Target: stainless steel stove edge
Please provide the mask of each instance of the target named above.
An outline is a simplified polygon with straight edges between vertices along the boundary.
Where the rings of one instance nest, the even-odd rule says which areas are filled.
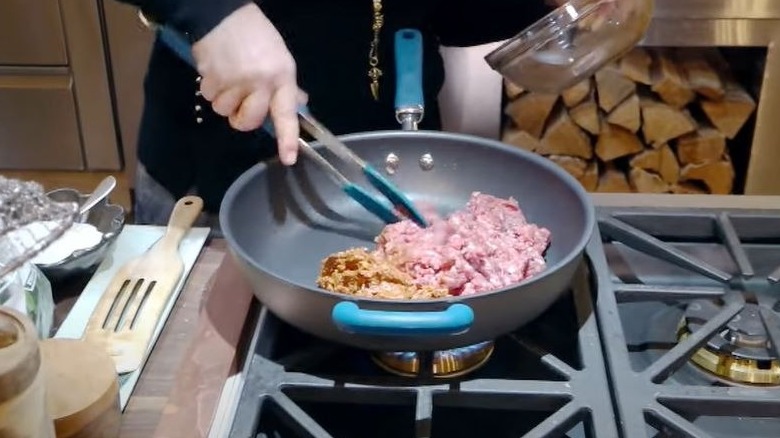
[[[688,195],[666,194],[620,194],[594,193],[589,195],[596,207],[631,207],[666,208],[741,209],[780,210],[780,196],[738,195]]]

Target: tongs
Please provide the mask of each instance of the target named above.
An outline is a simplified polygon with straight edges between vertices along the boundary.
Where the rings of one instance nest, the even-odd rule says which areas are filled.
[[[298,109],[298,117],[301,128],[307,132],[329,150],[346,163],[357,165],[362,171],[369,183],[388,199],[393,205],[389,206],[379,198],[346,177],[328,161],[307,142],[301,138],[297,139],[301,152],[320,166],[343,191],[367,210],[388,223],[394,223],[401,219],[398,213],[405,215],[422,227],[427,227],[427,222],[408,197],[394,184],[386,178],[373,166],[361,158],[350,149],[311,115],[305,106]],[[274,131],[270,119],[266,119],[262,129],[274,136]]]
[[[344,192],[367,210],[388,223],[393,223],[402,219],[399,213],[407,216],[422,227],[427,227],[427,221],[404,193],[370,164],[363,160],[313,117],[306,106],[301,106],[298,111],[299,124],[302,128],[343,161],[356,165],[360,168],[370,184],[374,187],[390,201],[391,205],[388,205],[379,198],[346,177],[304,140],[299,138],[298,143],[303,154],[310,158],[318,165],[341,187]],[[194,68],[195,62],[191,52],[191,45],[186,37],[172,28],[155,24],[140,15],[146,25],[156,30],[162,41],[167,45],[183,60]],[[262,129],[273,136],[274,130],[270,117],[266,119]],[[419,50],[422,50],[420,39],[413,42],[420,45]],[[255,133],[261,135],[258,129]]]

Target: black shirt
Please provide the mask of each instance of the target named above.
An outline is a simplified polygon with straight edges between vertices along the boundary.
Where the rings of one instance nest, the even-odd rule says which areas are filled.
[[[438,51],[439,46],[472,46],[509,38],[541,17],[547,10],[542,0],[383,0],[384,24],[380,37],[379,66],[384,73],[380,81],[380,100],[375,102],[370,93],[368,71],[368,56],[372,33],[372,0],[264,0],[258,3],[284,38],[297,64],[299,86],[309,94],[309,107],[315,117],[336,134],[385,129],[399,129],[394,110],[394,82],[393,36],[398,29],[412,27],[422,31],[424,43],[424,73],[425,117],[420,129],[440,129],[437,96],[444,80],[443,64]],[[197,96],[196,72],[157,40],[153,49],[144,86],[145,100],[138,145],[138,157],[149,173],[175,196],[180,198],[193,186],[204,200],[206,211],[217,212],[223,195],[235,178],[257,162],[275,156],[275,144],[273,138],[234,131],[225,119],[211,111],[209,104]],[[120,0],[140,6],[157,20],[167,23],[197,39],[203,36],[225,16],[245,3],[245,0]]]

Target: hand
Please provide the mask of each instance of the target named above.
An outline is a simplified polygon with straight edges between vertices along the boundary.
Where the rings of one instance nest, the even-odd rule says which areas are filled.
[[[297,114],[297,107],[306,102],[306,95],[298,88],[296,76],[296,65],[281,36],[270,21],[254,3],[249,3],[232,13],[193,46],[192,50],[201,78],[200,89],[204,98],[210,101],[215,112],[228,118],[232,128],[243,131],[250,131],[259,128],[269,113],[273,121],[280,159],[283,164],[289,165],[294,164],[297,158],[299,128]]]

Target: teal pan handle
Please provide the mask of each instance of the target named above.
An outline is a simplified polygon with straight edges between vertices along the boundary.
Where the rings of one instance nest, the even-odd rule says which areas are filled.
[[[415,29],[401,29],[395,33],[394,50],[396,69],[396,83],[395,106],[396,111],[407,111],[411,109],[423,108],[424,100],[422,80],[423,66],[423,46],[421,33]]]
[[[458,303],[450,305],[446,310],[435,312],[389,311],[368,310],[360,309],[356,303],[349,301],[344,301],[335,305],[332,310],[332,321],[343,331],[356,334],[394,336],[421,336],[456,335],[465,332],[472,326],[474,319],[474,311],[467,305]]]

